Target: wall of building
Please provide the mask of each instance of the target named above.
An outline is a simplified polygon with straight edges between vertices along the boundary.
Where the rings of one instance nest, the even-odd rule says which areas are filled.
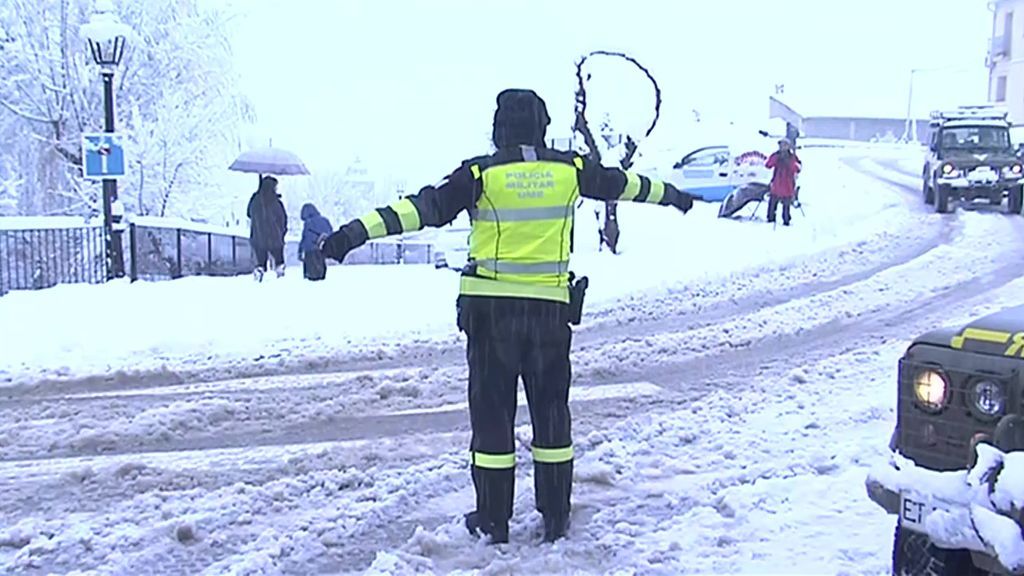
[[[803,136],[807,137],[869,141],[876,139],[882,140],[897,139],[901,137],[905,131],[906,119],[878,118],[825,117],[808,117],[803,119]],[[930,131],[927,119],[919,119],[916,124],[917,139],[922,142],[927,141]]]
[[[1015,124],[1024,125],[1024,0],[1000,0],[992,4],[993,12],[993,27],[988,49],[987,58],[989,69],[989,82],[988,93],[990,102],[1006,107],[1009,111],[1011,121]]]

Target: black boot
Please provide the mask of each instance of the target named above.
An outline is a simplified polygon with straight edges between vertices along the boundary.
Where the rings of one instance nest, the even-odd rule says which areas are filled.
[[[509,530],[507,522],[501,523],[490,522],[483,519],[479,512],[474,511],[464,515],[464,524],[471,535],[478,537],[481,533],[490,537],[491,544],[507,543],[509,540]]]
[[[553,542],[566,536],[570,525],[570,518],[566,515],[544,515],[544,542]]]

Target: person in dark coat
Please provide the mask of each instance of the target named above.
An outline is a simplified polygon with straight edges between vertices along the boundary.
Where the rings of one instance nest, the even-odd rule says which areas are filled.
[[[767,220],[770,224],[775,222],[778,204],[782,204],[783,226],[789,226],[791,219],[791,206],[796,194],[796,177],[802,167],[801,161],[793,150],[791,142],[782,138],[779,142],[779,150],[772,154],[767,160],[765,166],[773,169],[773,175],[770,186],[770,195]]]
[[[303,262],[304,278],[311,280],[324,280],[326,273],[326,261],[322,253],[317,247],[317,242],[321,235],[330,235],[333,231],[330,221],[319,213],[318,209],[311,203],[307,203],[302,206],[300,214],[303,224],[303,230],[298,253],[299,259]]]
[[[285,266],[284,257],[285,235],[287,231],[287,214],[277,190],[278,180],[272,176],[266,176],[261,179],[258,191],[252,195],[247,208],[247,215],[250,219],[250,241],[256,260],[255,277],[257,281],[261,281],[265,272],[269,269],[268,258],[272,258],[277,276],[284,276]]]

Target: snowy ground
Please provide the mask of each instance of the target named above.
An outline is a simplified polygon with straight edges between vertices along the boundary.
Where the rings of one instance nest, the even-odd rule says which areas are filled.
[[[805,150],[804,216],[797,212],[793,229],[713,218],[717,206],[702,206],[685,216],[644,206],[622,208],[624,254],[616,258],[583,245],[574,267],[592,277],[587,322],[576,334],[573,400],[578,458],[574,520],[569,539],[552,545],[539,545],[539,516],[533,512],[528,422],[521,411],[515,527],[510,545],[487,547],[472,540],[458,522],[473,500],[466,462],[465,369],[452,317],[456,275],[418,267],[333,268],[327,283],[312,285],[292,276],[257,287],[248,279],[190,279],[154,284],[62,287],[0,298],[0,325],[19,327],[0,334],[0,367],[6,394],[0,401],[0,481],[8,488],[0,505],[0,572],[275,574],[286,573],[885,574],[888,570],[893,520],[867,500],[862,484],[869,464],[884,454],[894,419],[896,361],[911,338],[921,331],[1024,300],[1021,219],[981,210],[936,216],[922,206],[912,168],[917,151],[891,147]],[[125,311],[116,327],[100,322],[108,306]],[[59,333],[39,317],[59,319]],[[267,313],[257,320],[248,315],[261,305]]]

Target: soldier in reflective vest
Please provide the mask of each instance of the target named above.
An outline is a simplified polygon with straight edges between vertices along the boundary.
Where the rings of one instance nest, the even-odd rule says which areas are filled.
[[[535,475],[535,502],[544,519],[544,539],[551,542],[564,536],[568,528],[574,457],[569,406],[571,329],[569,323],[570,280],[569,261],[574,208],[579,196],[602,200],[630,201],[675,207],[685,213],[692,207],[693,198],[668,184],[640,175],[595,164],[573,153],[546,148],[544,136],[550,120],[543,100],[531,90],[508,89],[498,94],[492,138],[497,152],[468,160],[439,183],[348,223],[320,243],[326,257],[341,261],[348,252],[372,239],[446,225],[465,210],[470,214],[469,262],[462,274],[458,304],[458,327],[467,334],[472,477],[476,491],[476,508],[464,518],[470,533],[484,533],[495,543],[507,542],[513,503],[515,472],[514,428],[519,377],[523,380],[533,429],[532,452]]]

